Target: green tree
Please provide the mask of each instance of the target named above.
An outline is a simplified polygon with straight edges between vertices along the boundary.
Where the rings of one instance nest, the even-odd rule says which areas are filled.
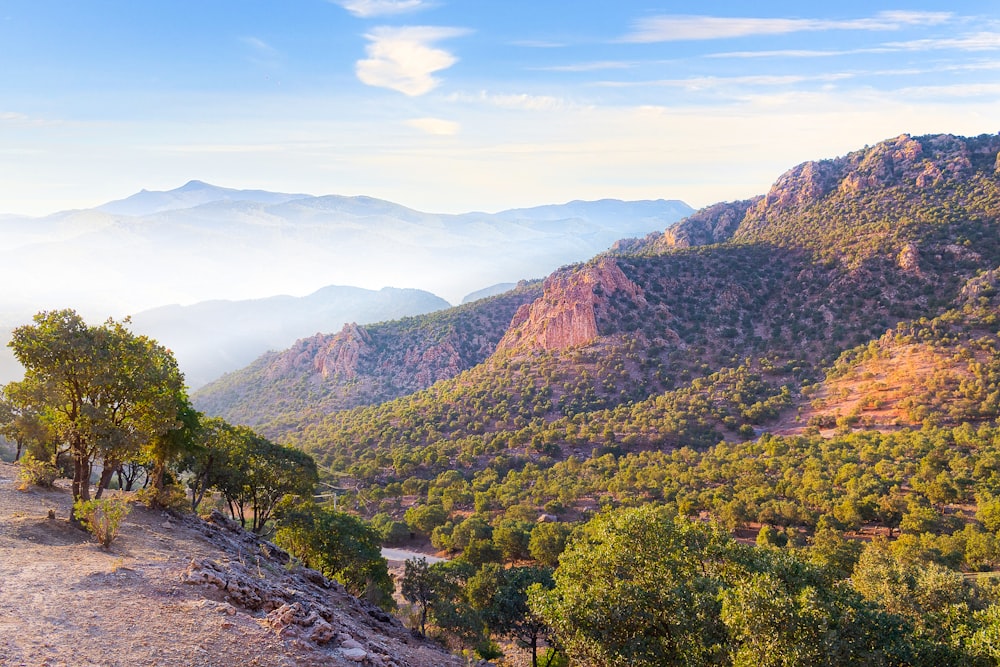
[[[245,525],[249,524],[253,532],[260,534],[264,533],[274,510],[280,501],[287,496],[311,498],[319,478],[315,462],[309,455],[299,450],[274,443],[245,426],[234,426],[230,436],[220,439],[220,445],[232,448],[225,452],[226,466],[216,477],[215,485],[224,495],[229,505],[231,516],[238,518]]]
[[[381,556],[379,533],[359,518],[348,514],[320,507],[311,502],[297,504],[289,503],[279,508],[275,536],[275,541],[305,564],[340,582],[354,595],[361,596],[387,609],[392,607],[393,583],[388,573],[386,560]]]
[[[590,665],[707,665],[716,662],[718,647],[725,641],[725,629],[720,620],[717,596],[720,583],[714,566],[731,543],[719,532],[673,515],[669,510],[651,506],[599,514],[576,533],[559,560],[551,592],[534,586],[529,593],[529,607],[548,624],[572,661]]]
[[[121,323],[110,320],[100,326],[89,326],[72,310],[42,312],[34,316],[34,324],[15,328],[9,345],[25,370],[24,380],[7,385],[6,394],[19,405],[33,404],[68,445],[74,468],[72,489],[74,499],[90,499],[90,477],[96,459],[101,456],[105,470],[115,468],[152,439],[177,427],[175,397],[182,388],[182,377],[170,352],[147,337],[134,335]]]
[[[544,565],[551,567],[558,565],[560,556],[563,552],[572,529],[569,525],[559,522],[543,522],[535,525],[531,532],[529,543],[529,552],[532,558]]]
[[[430,535],[436,527],[444,524],[448,517],[447,513],[441,505],[437,504],[429,504],[425,505],[415,505],[407,509],[403,518],[412,531]]]
[[[421,636],[426,636],[426,626],[428,613],[432,605],[438,600],[440,593],[441,581],[431,570],[425,558],[409,559],[404,562],[404,572],[400,586],[400,591],[405,600],[418,606],[420,614],[420,622],[419,632]]]
[[[548,627],[545,622],[528,608],[528,589],[536,585],[542,590],[551,589],[554,585],[551,568],[537,566],[506,568],[494,563],[487,563],[468,582],[466,589],[470,602],[480,613],[489,630],[493,633],[511,638],[523,647],[530,649],[532,656],[532,667],[538,667],[538,656],[539,642],[546,636]]]

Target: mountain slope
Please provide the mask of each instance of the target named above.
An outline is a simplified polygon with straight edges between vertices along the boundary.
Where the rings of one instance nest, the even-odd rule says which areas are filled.
[[[710,237],[732,235],[729,241],[708,245],[669,243],[665,236],[631,244],[631,250],[562,269],[545,280],[543,295],[519,309],[493,355],[478,366],[417,393],[381,405],[337,413],[289,411],[263,429],[312,451],[326,465],[355,477],[361,489],[413,477],[429,480],[448,469],[507,471],[530,459],[543,466],[570,456],[583,457],[609,450],[626,453],[749,438],[809,401],[799,389],[820,380],[842,352],[877,339],[888,330],[963,307],[980,274],[1000,267],[1000,182],[995,169],[1000,137],[903,137],[814,167],[800,166],[780,178],[766,197],[711,208],[694,217]],[[979,413],[964,412],[962,419],[988,419],[996,411],[989,408]],[[929,410],[944,421],[953,403]],[[892,169],[871,167],[891,155]]]
[[[518,308],[534,299],[541,289],[537,284],[525,283],[506,293],[437,313],[366,326],[349,323],[337,334],[320,334],[297,341],[290,349],[261,356],[246,368],[227,375],[196,392],[192,398],[199,409],[241,423],[256,424],[299,411],[326,412],[386,401],[427,387],[439,380],[452,377],[484,360],[492,353]]]
[[[0,603],[0,626],[6,629],[0,648],[0,665],[95,664],[118,667],[138,664],[181,665],[269,665],[290,667],[371,664],[401,667],[431,667],[466,664],[430,642],[415,639],[399,620],[348,594],[342,586],[293,563],[285,552],[241,529],[216,511],[209,520],[133,507],[110,551],[99,548],[89,535],[68,524],[72,498],[67,488],[16,490],[17,466],[0,462],[0,577],[5,591]]]
[[[437,296],[420,290],[387,288],[377,291],[341,286],[329,286],[303,297],[278,296],[248,301],[211,301],[186,306],[172,305],[138,313],[131,318],[134,331],[153,337],[173,351],[191,389],[196,389],[226,373],[243,367],[267,351],[286,348],[298,339],[321,332],[336,331],[349,321],[364,324],[401,318],[448,308],[450,304]]]

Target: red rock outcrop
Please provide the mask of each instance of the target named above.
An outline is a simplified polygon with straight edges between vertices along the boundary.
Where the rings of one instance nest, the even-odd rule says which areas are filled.
[[[497,352],[530,349],[560,350],[593,342],[598,336],[598,320],[607,309],[610,299],[628,298],[640,305],[645,305],[645,299],[641,289],[625,276],[613,258],[603,258],[595,264],[555,273],[544,282],[544,294],[533,303],[521,306],[513,318],[511,326],[497,347]]]

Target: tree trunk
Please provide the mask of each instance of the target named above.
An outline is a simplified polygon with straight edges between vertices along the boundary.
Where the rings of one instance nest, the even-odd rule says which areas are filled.
[[[100,499],[102,497],[103,493],[109,486],[116,471],[120,469],[120,465],[106,460],[104,464],[95,497],[96,499]]]

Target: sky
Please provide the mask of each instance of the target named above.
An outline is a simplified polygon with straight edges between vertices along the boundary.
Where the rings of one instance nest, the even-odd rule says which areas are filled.
[[[680,199],[696,207],[759,195],[784,171],[806,160],[834,157],[903,133],[973,135],[1000,132],[1000,3],[994,0],[935,2],[697,2],[624,0],[103,0],[0,0],[0,213],[40,215],[71,208],[88,208],[144,190],[169,190],[195,178],[226,187],[316,194],[369,195],[430,212],[489,211],[582,199]]]

